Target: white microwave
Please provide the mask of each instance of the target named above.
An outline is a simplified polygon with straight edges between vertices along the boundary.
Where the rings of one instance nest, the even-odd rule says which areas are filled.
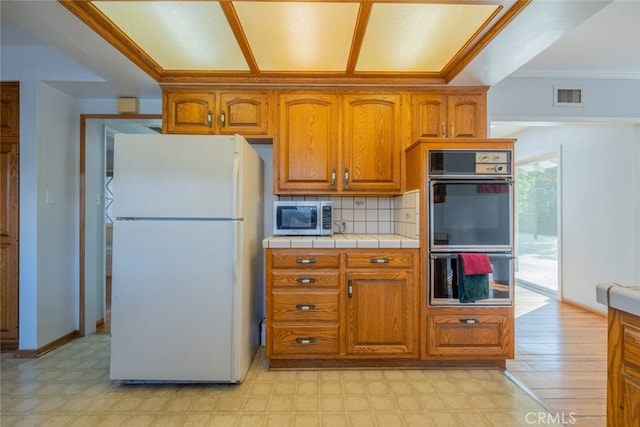
[[[333,235],[333,202],[329,201],[274,201],[273,210],[273,231],[275,235]]]

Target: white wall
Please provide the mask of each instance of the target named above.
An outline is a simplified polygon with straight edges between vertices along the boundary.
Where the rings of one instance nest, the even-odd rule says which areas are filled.
[[[561,211],[561,284],[563,298],[605,312],[607,308],[596,302],[595,287],[600,282],[615,281],[625,283],[640,282],[637,267],[640,263],[638,200],[640,196],[637,167],[640,162],[640,128],[613,126],[586,126],[567,125],[556,127],[533,127],[517,134],[516,161],[538,154],[561,148],[561,186],[562,190]]]
[[[640,124],[640,80],[575,79],[531,78],[507,78],[490,89],[488,97],[488,114],[491,122],[502,121],[565,121],[632,122]],[[554,86],[567,89],[581,88],[583,97],[582,107],[554,106]]]
[[[77,330],[78,284],[78,218],[79,214],[78,195],[78,160],[77,156],[79,119],[75,99],[44,84],[40,84],[38,89],[37,110],[37,134],[36,138],[37,150],[37,282],[37,346],[40,347]]]
[[[595,287],[597,283],[611,281],[640,283],[640,80],[554,79],[508,78],[490,89],[488,98],[490,123],[500,125],[492,131],[493,137],[502,125],[525,128],[507,136],[516,138],[516,160],[561,148],[561,211],[561,284],[563,298],[605,312],[607,308],[596,302]],[[554,87],[582,88],[584,98],[582,107],[561,107],[553,105]]]

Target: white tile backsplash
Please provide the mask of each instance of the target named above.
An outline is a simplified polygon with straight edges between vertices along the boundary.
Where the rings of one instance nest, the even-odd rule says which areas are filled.
[[[330,200],[334,202],[334,230],[339,230],[341,222],[345,222],[346,228],[343,234],[398,234],[412,238],[419,238],[419,192],[415,190],[399,196],[283,196],[279,200]]]

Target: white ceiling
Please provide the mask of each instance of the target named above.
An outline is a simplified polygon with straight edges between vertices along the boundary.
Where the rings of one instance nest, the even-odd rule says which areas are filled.
[[[529,77],[596,78],[617,78],[640,79],[640,0],[535,0],[452,81],[451,85],[492,85],[509,76]],[[159,99],[160,91],[156,82],[138,68],[128,59],[55,1],[15,1],[1,0],[0,5],[0,48],[11,46],[52,46],[77,64],[79,78],[58,79],[47,83],[77,98],[110,98],[129,96],[145,99]]]

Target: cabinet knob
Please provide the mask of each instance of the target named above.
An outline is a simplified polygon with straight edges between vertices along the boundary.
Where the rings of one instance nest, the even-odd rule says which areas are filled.
[[[313,264],[317,261],[315,259],[311,258],[299,258],[295,261],[299,264]]]
[[[300,284],[311,284],[316,282],[316,279],[314,278],[306,278],[300,277],[302,278],[297,278],[296,281]]]
[[[336,183],[336,169],[334,168],[331,173],[331,185],[335,185]]]
[[[221,127],[225,127],[226,125],[226,116],[224,111],[223,110],[220,114],[220,119]]]
[[[453,121],[450,125],[450,137],[455,137],[454,125]]]
[[[297,310],[302,310],[304,311],[309,310],[313,310],[316,308],[315,305],[311,304],[297,304],[296,307]]]
[[[447,135],[446,122],[442,122],[441,127],[442,125],[442,136],[444,139]]]
[[[296,342],[300,344],[311,344],[315,342],[317,338],[313,337],[299,337],[301,338],[296,338]]]
[[[349,183],[349,172],[348,168],[345,168],[343,172],[344,182],[345,185]]]
[[[470,318],[461,318],[459,319],[460,323],[470,324],[474,324],[479,323],[478,319]]]
[[[391,261],[387,258],[374,258],[370,259],[370,262],[376,264],[383,264],[388,263]]]
[[[212,127],[212,120],[213,120],[212,116],[212,112],[210,111],[208,111],[207,116],[207,123],[209,127]]]

